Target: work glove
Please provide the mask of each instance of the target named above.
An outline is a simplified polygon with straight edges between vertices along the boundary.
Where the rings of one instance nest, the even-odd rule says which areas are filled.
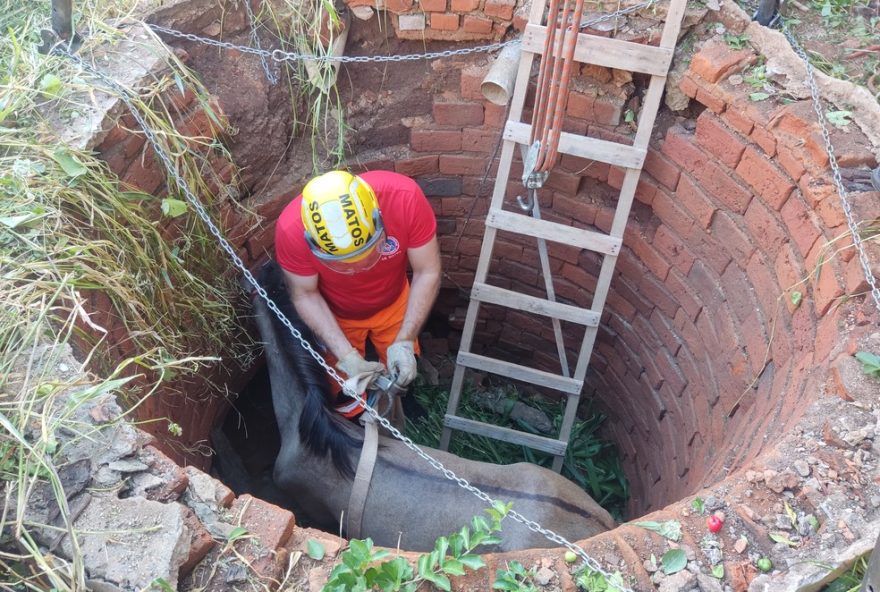
[[[348,376],[345,385],[358,394],[363,393],[369,385],[380,373],[384,372],[385,368],[380,362],[370,362],[365,360],[356,349],[352,349],[349,353],[342,357],[336,364],[336,369]]]
[[[414,352],[414,341],[396,341],[387,350],[386,354],[389,368],[392,374],[396,374],[396,383],[403,387],[408,385],[417,377],[417,364]]]

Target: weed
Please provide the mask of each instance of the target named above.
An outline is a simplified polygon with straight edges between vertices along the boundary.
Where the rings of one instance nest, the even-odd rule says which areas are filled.
[[[561,474],[579,485],[619,520],[628,496],[628,486],[614,445],[599,438],[597,433],[605,418],[603,414],[595,412],[575,422],[572,428]],[[528,448],[469,433],[461,433],[452,438],[450,451],[465,458],[498,464],[508,464],[525,461],[549,467],[555,457]],[[426,415],[418,420],[407,422],[407,435],[419,444],[436,447],[443,427],[448,392],[437,387],[419,386],[414,390],[414,396],[426,410]],[[470,391],[463,394],[459,409],[460,415],[467,418],[530,432],[538,433],[536,429],[527,423],[497,416],[474,402]],[[558,434],[564,410],[564,402],[551,402],[541,398],[529,399],[526,403],[539,409],[552,418],[553,428]],[[514,390],[511,397],[520,397]]]
[[[725,41],[731,48],[739,50],[743,49],[749,46],[749,37],[746,33],[738,34],[727,33],[723,36]]]
[[[862,363],[863,372],[868,375],[876,378],[880,378],[880,355],[871,352],[863,351],[855,353],[855,357]]]
[[[479,547],[499,544],[502,540],[495,535],[501,530],[501,522],[510,511],[511,505],[498,502],[486,510],[490,520],[475,515],[469,526],[463,526],[459,531],[437,539],[433,552],[418,556],[415,569],[401,556],[386,560],[392,554],[387,550],[374,548],[372,539],[350,539],[348,549],[341,554],[340,563],[336,565],[322,588],[322,592],[343,592],[380,589],[386,592],[402,591],[415,592],[423,582],[428,582],[437,588],[447,591],[451,589],[450,576],[464,576],[467,570],[478,570],[484,568],[485,564],[481,557],[473,552]],[[510,590],[529,590],[526,588],[504,588]]]
[[[821,592],[857,592],[859,591],[868,569],[868,555],[867,554],[858,558],[847,571],[821,590]]]

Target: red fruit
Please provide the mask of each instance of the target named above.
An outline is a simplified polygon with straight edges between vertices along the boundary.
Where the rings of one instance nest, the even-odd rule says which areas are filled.
[[[707,516],[706,522],[708,530],[713,533],[718,533],[722,529],[723,525],[723,520],[718,517],[714,515]]]

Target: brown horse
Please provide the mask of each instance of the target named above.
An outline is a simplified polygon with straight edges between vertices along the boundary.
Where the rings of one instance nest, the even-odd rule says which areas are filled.
[[[255,298],[256,319],[265,347],[275,412],[283,443],[273,469],[276,484],[322,528],[336,533],[348,506],[352,483],[352,466],[357,462],[365,430],[330,411],[326,374],[259,297]],[[438,537],[455,531],[487,507],[486,503],[436,470],[401,441],[380,436],[378,454],[365,504],[361,535],[370,538],[378,545],[418,551],[431,549]],[[423,449],[457,475],[497,500],[512,502],[514,511],[574,542],[614,528],[615,524],[610,515],[579,487],[552,471],[526,462],[504,466],[467,460],[439,450]],[[278,307],[312,344],[315,338],[295,313],[277,265],[269,264],[264,268],[260,281]],[[509,517],[503,523],[501,550],[554,546],[550,541]]]

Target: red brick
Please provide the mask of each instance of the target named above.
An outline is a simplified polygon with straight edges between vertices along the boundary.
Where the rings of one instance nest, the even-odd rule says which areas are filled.
[[[152,194],[156,192],[163,184],[165,180],[165,175],[159,164],[155,161],[154,152],[150,149],[145,149],[141,156],[133,161],[128,167],[120,179],[124,183],[132,185],[144,192]]]
[[[697,93],[696,100],[707,107],[711,111],[715,113],[722,113],[726,107],[725,101],[711,92],[699,87]]]
[[[724,121],[732,128],[747,136],[751,133],[754,127],[753,121],[748,118],[739,108],[731,106],[721,116]]]
[[[465,151],[490,153],[499,142],[500,138],[497,130],[488,130],[480,128],[466,128],[462,130],[461,139],[462,150]]]
[[[695,73],[708,82],[714,83],[754,62],[757,57],[753,51],[749,49],[734,50],[722,40],[716,39],[705,43],[692,59],[689,70]]]
[[[491,19],[481,17],[472,15],[465,15],[463,19],[463,24],[462,29],[466,32],[471,33],[488,35],[492,32],[494,23]]]
[[[693,172],[693,176],[698,182],[702,189],[727,206],[731,211],[741,214],[745,212],[753,196],[751,192],[747,190],[734,180],[728,169],[711,162],[706,162],[701,168]],[[741,161],[740,166],[744,166]]]
[[[858,257],[853,257],[844,265],[844,284],[846,293],[852,295],[861,294],[867,292],[870,288],[867,279],[866,273]]]
[[[792,181],[770,161],[756,150],[750,147],[746,151],[739,166],[736,168],[736,172],[775,210],[779,210],[788,198],[794,188]]]
[[[263,225],[261,229],[251,234],[246,244],[248,252],[251,258],[255,259],[267,253],[271,253],[275,240],[274,234],[276,221],[272,221],[271,223]]]
[[[819,127],[811,100],[803,100],[786,105],[778,110],[769,123],[767,129],[785,137],[779,139],[792,147],[800,145],[805,138],[815,131],[819,131]]]
[[[435,122],[440,125],[461,126],[478,125],[482,125],[484,118],[483,104],[479,102],[443,102],[435,101],[432,110]]]
[[[672,297],[678,304],[685,315],[691,322],[696,318],[702,308],[702,304],[691,291],[689,283],[681,273],[676,269],[671,269],[667,276],[665,283],[667,289]]]
[[[711,227],[713,236],[721,243],[726,251],[732,256],[734,260],[742,262],[748,260],[756,248],[751,239],[740,227],[733,217],[726,212],[720,211],[715,216]]]
[[[699,88],[697,84],[692,77],[685,75],[681,80],[679,84],[680,90],[687,96],[691,98],[695,98],[697,94]]]
[[[796,245],[802,256],[806,258],[811,248],[821,234],[814,214],[807,209],[800,192],[795,191],[780,211],[784,222],[789,231],[789,235]]]
[[[825,244],[819,240],[812,249],[816,252],[807,257],[808,269],[814,270],[811,283],[812,287],[816,314],[819,317],[824,316],[835,301],[845,293],[841,283],[838,279],[838,263],[833,259],[829,259]],[[824,261],[818,262],[818,257],[824,257]],[[810,263],[815,260],[815,264]]]
[[[675,191],[677,186],[680,174],[679,168],[657,150],[649,147],[644,164],[644,170],[656,180],[670,190]]]
[[[679,206],[675,199],[663,190],[657,188],[652,204],[653,213],[666,225],[673,229],[678,236],[686,241],[693,233],[694,220],[690,215],[688,211]]]
[[[707,162],[708,158],[704,152],[693,143],[693,135],[680,128],[672,127],[667,133],[665,140],[661,146],[662,153],[668,156],[671,160],[679,165],[687,171],[692,172],[700,168]]]
[[[186,506],[182,506],[183,516],[183,522],[189,530],[190,534],[190,542],[188,554],[185,560],[179,569],[180,576],[188,575],[193,569],[208,553],[214,547],[215,542],[210,534],[192,510]]]
[[[459,15],[447,13],[430,13],[430,28],[435,30],[450,31],[456,31],[459,27]]]
[[[788,147],[780,145],[777,148],[776,160],[792,179],[797,183],[805,172],[805,168],[801,159]]]
[[[650,244],[645,240],[639,240],[630,244],[630,247],[642,263],[656,276],[661,279],[665,279],[670,267],[662,255]]]
[[[572,90],[569,95],[566,107],[566,114],[571,117],[588,120],[593,120],[593,104],[595,100],[594,96],[590,94],[586,94]]]
[[[715,205],[709,197],[700,188],[692,178],[685,174],[682,174],[679,181],[675,197],[693,216],[702,228],[708,228],[711,224],[713,216],[717,209]]]
[[[650,275],[644,274],[638,280],[638,287],[639,291],[649,302],[653,303],[655,307],[660,309],[667,317],[673,318],[679,306],[672,294],[665,288],[665,285]]]
[[[498,129],[502,128],[506,120],[506,106],[496,105],[487,101],[484,105],[484,125]]]
[[[607,96],[597,98],[593,104],[593,114],[592,121],[603,125],[616,126],[620,124],[623,111],[624,101],[622,98]]]
[[[691,266],[695,259],[694,255],[689,251],[679,237],[675,235],[664,226],[662,224],[657,230],[654,237],[653,245],[661,254],[665,255],[668,261],[685,275],[689,272]]]
[[[435,173],[438,171],[438,157],[434,155],[425,156],[396,161],[395,164],[395,171],[408,176],[413,177]]]
[[[796,290],[803,292],[803,288],[799,285],[806,276],[806,273],[801,262],[790,244],[785,244],[781,249],[775,260],[775,273],[779,287],[785,292],[784,300],[790,312],[794,310],[795,306],[791,301],[789,292]]]
[[[814,211],[823,222],[825,227],[831,231],[831,234],[837,234],[836,229],[846,224],[846,219],[839,198],[835,195],[822,200],[814,207]]]
[[[419,129],[412,129],[410,141],[412,150],[419,152],[459,152],[462,148],[462,132],[458,130],[441,130]]]
[[[576,220],[589,225],[593,224],[598,207],[593,203],[589,202],[584,198],[580,196],[569,197],[569,196],[556,193],[553,195],[552,210],[572,220]]]
[[[741,267],[735,262],[726,268],[720,279],[724,292],[726,301],[739,321],[742,322],[748,317],[753,314],[757,307],[757,303],[752,292],[749,288],[749,279]]]
[[[439,156],[439,172],[443,174],[460,175],[481,175],[485,173],[486,169],[487,159],[470,155],[450,155],[444,154]]]
[[[749,284],[754,288],[757,301],[762,311],[767,318],[772,317],[776,312],[776,307],[777,299],[781,291],[776,279],[775,275],[771,270],[771,265],[764,256],[760,252],[756,252],[748,261],[746,268],[746,272],[750,280]]]
[[[479,9],[480,0],[451,0],[451,11],[463,13],[464,12],[470,12]]]
[[[447,9],[447,0],[419,0],[419,6],[422,11],[427,12],[445,12]]]
[[[750,135],[750,139],[760,146],[761,148],[768,156],[773,157],[776,153],[776,140],[774,136],[764,128],[756,126]]]
[[[798,186],[808,206],[814,209],[823,201],[837,195],[837,191],[834,185],[832,185],[828,179],[823,176],[818,178],[810,175],[805,175],[799,181]]]
[[[695,136],[698,144],[703,146],[723,163],[732,168],[736,167],[747,145],[746,140],[728,128],[719,118],[708,111],[704,111],[698,118]]]
[[[547,190],[551,190],[569,195],[576,195],[582,177],[569,173],[554,168],[550,173],[544,185]]]
[[[774,259],[782,245],[788,241],[788,233],[777,218],[778,214],[769,209],[764,203],[758,200],[753,200],[749,206],[744,217],[745,223],[755,242],[769,258]]]
[[[486,0],[484,7],[484,14],[489,17],[496,17],[505,20],[511,20],[516,4],[516,0]]]
[[[274,550],[285,544],[293,532],[294,524],[294,517],[292,513],[248,494],[244,494],[237,498],[229,510],[236,516],[235,523],[243,525],[250,534],[254,535],[265,549]]]

